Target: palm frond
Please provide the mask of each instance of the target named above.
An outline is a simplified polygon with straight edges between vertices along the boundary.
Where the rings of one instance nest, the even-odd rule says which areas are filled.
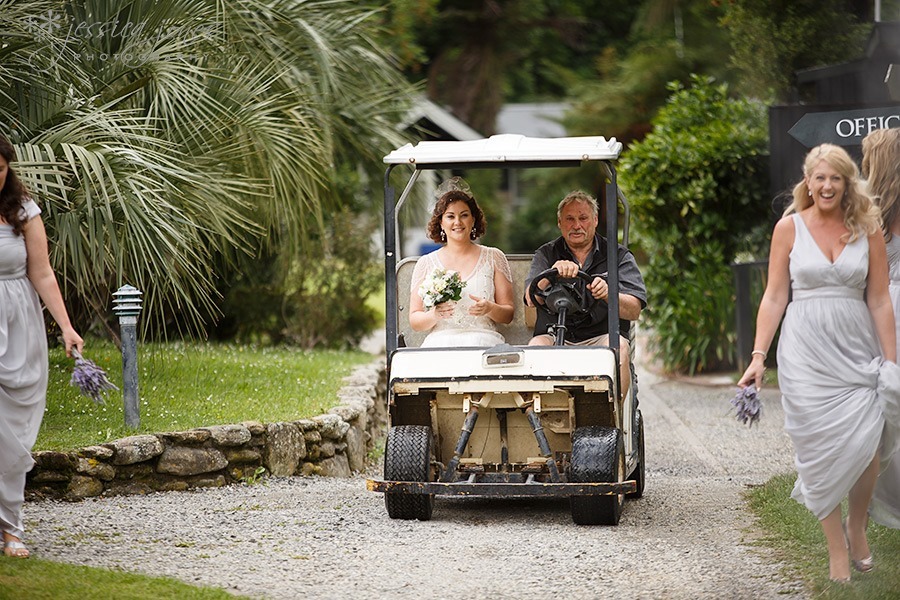
[[[378,166],[383,150],[401,141],[395,129],[413,93],[390,56],[378,46],[374,12],[349,0],[306,1],[286,0],[175,0],[167,2],[84,0],[43,0],[23,2],[0,1],[0,74],[6,86],[0,92],[0,124],[23,158],[17,166],[23,180],[42,205],[53,244],[51,258],[68,291],[83,297],[94,315],[103,319],[111,290],[127,281],[145,291],[144,321],[160,329],[175,315],[195,326],[216,313],[217,268],[228,268],[237,258],[282,249],[299,252],[324,224],[323,212],[340,203],[335,182],[339,160]]]

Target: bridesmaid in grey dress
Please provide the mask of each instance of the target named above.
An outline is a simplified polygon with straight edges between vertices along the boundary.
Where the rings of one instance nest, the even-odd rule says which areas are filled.
[[[900,128],[874,130],[862,141],[862,171],[867,180],[868,191],[881,210],[883,231],[886,240],[890,282],[889,290],[896,317],[900,312]],[[896,453],[891,462],[880,474],[869,513],[877,523],[896,529],[900,528],[900,453]],[[898,343],[900,343],[900,331],[898,331]],[[900,318],[896,324],[900,328]]]
[[[866,535],[867,514],[881,464],[893,455],[897,447],[897,412],[900,401],[900,369],[896,364],[897,353],[894,314],[889,295],[887,255],[878,210],[864,190],[856,164],[842,148],[828,143],[812,149],[804,161],[804,177],[793,189],[793,202],[775,227],[771,242],[768,283],[760,304],[752,362],[737,385],[762,384],[764,361],[782,316],[784,320],[777,352],[779,383],[785,415],[785,428],[792,440],[798,477],[791,497],[804,504],[819,520],[827,541],[830,579],[840,582],[850,581],[850,563],[861,573],[874,567]],[[841,500],[848,498],[847,521],[842,523]]]
[[[25,476],[33,464],[31,449],[37,436],[45,407],[48,371],[47,342],[44,321],[39,299],[43,301],[61,330],[68,355],[74,347],[81,351],[83,342],[71,325],[48,255],[48,243],[38,206],[29,198],[10,165],[15,159],[14,146],[0,136],[0,526],[4,556],[26,558],[30,554],[22,542],[23,532],[22,508],[24,501]]]

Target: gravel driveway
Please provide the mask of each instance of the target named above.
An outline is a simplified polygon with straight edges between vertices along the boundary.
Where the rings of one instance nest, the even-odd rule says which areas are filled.
[[[34,553],[42,558],[174,577],[190,583],[220,587],[241,595],[268,598],[599,598],[806,598],[801,585],[762,549],[753,546],[758,532],[741,498],[747,486],[764,483],[771,475],[792,470],[791,445],[782,428],[783,417],[777,390],[765,390],[762,424],[749,431],[726,412],[733,388],[661,379],[641,368],[640,400],[646,427],[647,485],[643,499],[627,501],[619,527],[579,527],[572,524],[567,500],[494,500],[438,498],[431,522],[405,522],[388,520],[381,495],[365,491],[365,479],[269,478],[264,484],[143,496],[91,499],[78,503],[46,501],[26,505],[27,538]]]

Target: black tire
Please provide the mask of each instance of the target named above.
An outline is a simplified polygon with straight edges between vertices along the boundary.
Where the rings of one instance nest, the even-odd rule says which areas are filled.
[[[599,426],[577,428],[573,434],[572,452],[568,480],[574,483],[607,482],[619,482],[624,481],[625,464],[624,443],[621,429]],[[573,521],[580,525],[617,525],[620,518],[625,496],[624,494],[598,496],[570,496],[570,505]]]
[[[385,446],[384,475],[386,481],[430,481],[431,444],[432,438],[430,427],[417,425],[394,426],[389,430]],[[407,494],[386,492],[384,496],[389,518],[407,520],[418,519],[423,521],[430,520],[433,512],[434,494]]]
[[[636,411],[636,426],[637,438],[636,443],[638,464],[627,479],[636,481],[637,485],[635,492],[627,494],[627,498],[642,498],[645,484],[645,459],[644,426],[641,411]]]

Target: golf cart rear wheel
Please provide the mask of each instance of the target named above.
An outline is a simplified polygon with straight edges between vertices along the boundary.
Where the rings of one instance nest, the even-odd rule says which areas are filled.
[[[635,417],[637,437],[636,443],[638,464],[628,478],[636,481],[636,488],[635,492],[627,494],[627,498],[641,498],[643,494],[645,482],[645,455],[644,426],[641,412],[638,410]]]
[[[394,481],[415,481],[426,482],[430,480],[431,444],[432,436],[430,427],[417,425],[394,426],[389,430],[385,446],[384,473],[385,480]],[[411,520],[431,520],[434,498],[434,494],[415,494],[386,492],[384,496],[389,518]]]
[[[572,451],[568,481],[576,483],[609,482],[620,482],[625,480],[625,466],[624,443],[621,430],[614,428],[599,426],[590,426],[577,428],[573,434]],[[570,496],[570,505],[573,521],[580,525],[618,525],[624,501],[624,494],[597,496]]]

